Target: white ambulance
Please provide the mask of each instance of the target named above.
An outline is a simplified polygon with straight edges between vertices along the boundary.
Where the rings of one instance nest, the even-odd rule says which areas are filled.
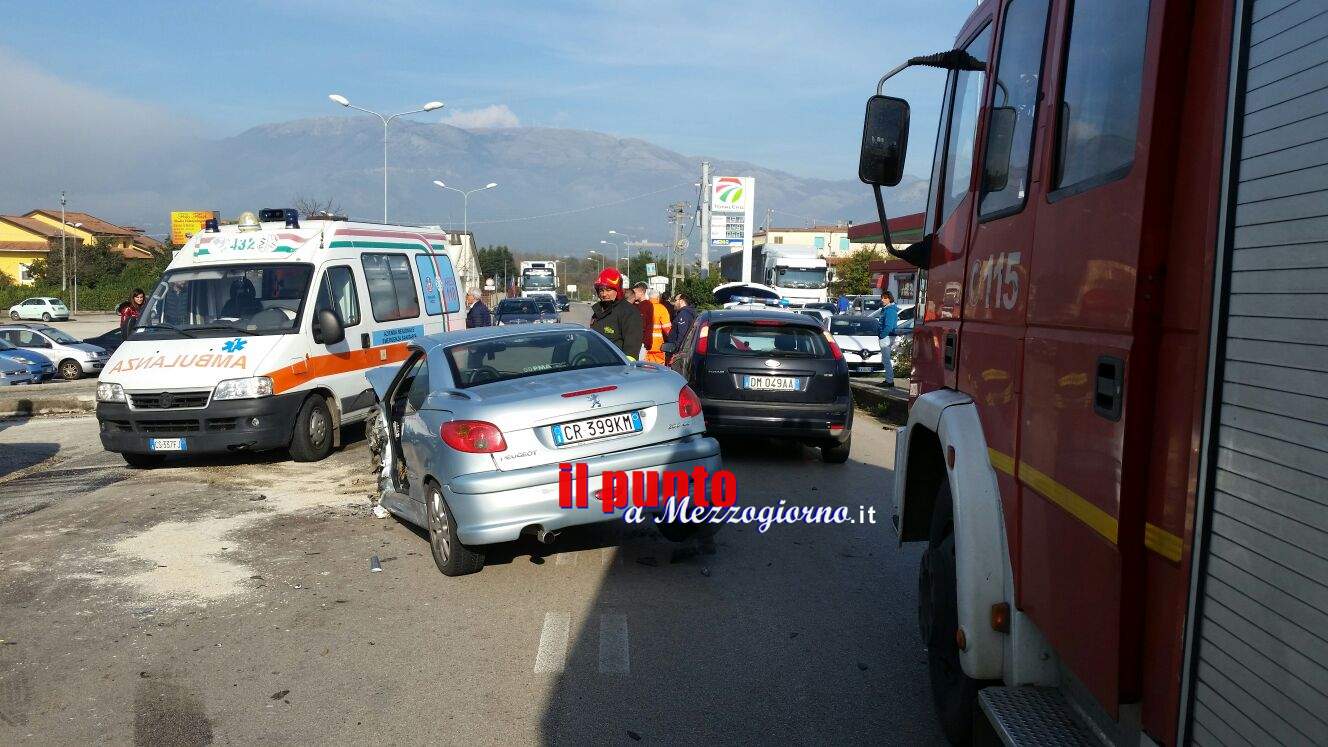
[[[438,230],[340,221],[300,221],[294,210],[276,209],[243,214],[238,225],[218,227],[213,220],[178,252],[144,306],[139,323],[104,366],[97,389],[97,414],[103,447],[122,454],[131,467],[153,467],[167,455],[288,448],[296,461],[322,460],[340,441],[340,426],[376,415],[374,391],[364,374],[372,368],[396,365],[406,357],[408,339],[465,327],[460,290],[447,250],[448,235]]]

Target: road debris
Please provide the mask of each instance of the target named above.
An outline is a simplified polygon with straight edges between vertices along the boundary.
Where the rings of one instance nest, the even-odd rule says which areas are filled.
[[[370,573],[377,573],[382,571],[381,563],[379,558],[376,554],[370,557]]]

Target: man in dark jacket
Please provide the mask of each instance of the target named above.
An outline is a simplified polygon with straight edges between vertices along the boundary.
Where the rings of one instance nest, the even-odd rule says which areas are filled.
[[[637,309],[624,298],[623,280],[620,271],[610,267],[601,272],[595,284],[595,289],[600,299],[592,308],[592,317],[590,328],[605,336],[632,360],[636,360],[642,348],[642,330],[641,317]]]
[[[466,299],[468,306],[468,310],[466,318],[466,328],[472,328],[491,326],[491,312],[475,292],[467,292]]]
[[[674,354],[680,348],[687,335],[692,327],[697,315],[696,309],[692,307],[686,294],[679,292],[674,295],[671,305],[675,310],[672,324],[667,341],[674,344],[675,348]],[[672,359],[672,353],[668,357]]]

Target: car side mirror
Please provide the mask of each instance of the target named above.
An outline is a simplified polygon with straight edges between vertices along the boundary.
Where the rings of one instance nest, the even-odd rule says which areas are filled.
[[[312,330],[314,341],[325,345],[337,344],[345,339],[345,332],[340,320],[331,309],[322,309],[316,313]]]
[[[983,193],[998,192],[1004,190],[1008,184],[1015,126],[1017,121],[1017,111],[1012,107],[994,107],[989,113],[988,139],[983,178]]]
[[[909,103],[903,99],[881,95],[873,95],[867,102],[860,153],[859,177],[862,182],[873,185],[890,187],[898,185],[902,179],[907,146],[910,115]]]
[[[661,347],[661,351],[667,354],[674,354],[677,350],[677,345],[672,342],[664,342]]]

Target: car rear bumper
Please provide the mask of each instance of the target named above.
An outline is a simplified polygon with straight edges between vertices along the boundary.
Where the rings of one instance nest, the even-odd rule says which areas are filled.
[[[610,470],[660,473],[666,470],[687,471],[699,466],[711,474],[721,468],[720,449],[716,440],[703,436],[692,436],[682,440],[603,455],[586,459],[589,475],[590,507],[566,509],[559,507],[558,464],[501,472],[491,472],[455,477],[442,489],[457,524],[457,536],[463,544],[482,545],[515,540],[526,527],[537,525],[551,531],[573,526],[605,522],[621,518],[625,510],[604,513],[597,498],[603,473]]]
[[[702,398],[702,404],[708,433],[715,435],[745,435],[800,439],[830,439],[841,442],[849,437],[852,424],[853,403],[850,396],[846,395],[831,403],[801,404],[735,401]],[[843,426],[833,431],[832,426]]]
[[[241,450],[259,451],[283,447],[289,444],[295,419],[306,395],[301,392],[254,399],[211,402],[205,407],[156,410],[133,410],[123,403],[98,403],[96,412],[103,446],[107,451],[141,454],[157,453],[150,448],[150,439],[183,438],[185,443],[183,454],[214,453]]]

